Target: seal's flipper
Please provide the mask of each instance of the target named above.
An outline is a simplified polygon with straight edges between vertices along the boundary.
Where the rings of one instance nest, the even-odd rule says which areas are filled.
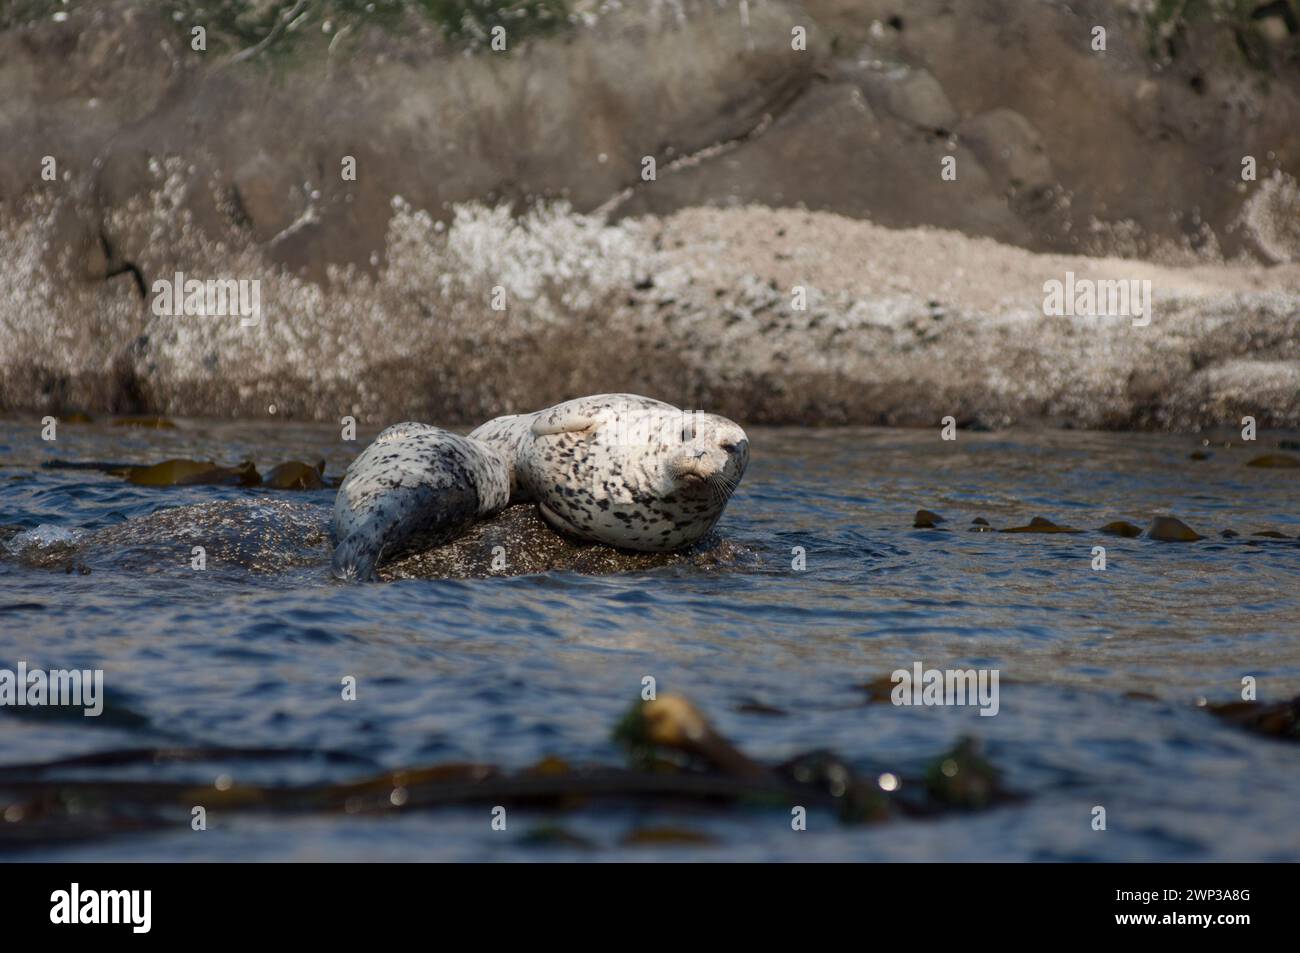
[[[541,415],[532,425],[531,432],[534,437],[558,434],[584,432],[592,429],[599,422],[594,417],[567,411],[560,409],[557,413]]]
[[[333,555],[331,570],[334,577],[343,581],[358,582],[368,582],[377,579],[375,569],[380,551],[375,548],[367,534],[354,532],[337,545]]]

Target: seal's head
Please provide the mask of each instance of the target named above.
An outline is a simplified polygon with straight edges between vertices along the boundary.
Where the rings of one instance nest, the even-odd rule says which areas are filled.
[[[645,444],[628,444],[621,448],[622,452],[641,455],[659,469],[655,480],[660,496],[685,499],[720,496],[724,503],[737,486],[748,464],[749,442],[744,430],[727,418],[693,411],[674,411],[670,413],[652,412],[651,429],[657,438]]]
[[[472,435],[515,455],[515,501],[536,500],[544,518],[555,528],[579,537],[629,549],[656,551],[674,550],[695,542],[714,526],[748,464],[748,440],[742,428],[726,418],[681,409],[637,395],[615,394],[576,399],[534,414],[489,422]]]

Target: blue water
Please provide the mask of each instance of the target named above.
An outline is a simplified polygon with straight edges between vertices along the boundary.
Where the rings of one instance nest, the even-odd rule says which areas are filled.
[[[103,718],[36,717],[0,707],[0,766],[116,749],[182,744],[307,749],[299,756],[206,764],[146,764],[77,776],[270,784],[334,781],[444,762],[483,761],[513,772],[552,754],[575,762],[624,763],[609,731],[652,675],[660,692],[685,695],[751,758],[772,763],[815,748],[830,748],[868,777],[887,770],[914,776],[961,735],[974,735],[1023,801],[985,811],[850,827],[818,811],[798,833],[783,809],[687,809],[646,803],[511,814],[506,831],[493,831],[486,807],[373,816],[211,812],[206,832],[179,815],[174,827],[0,852],[7,859],[571,859],[857,860],[1008,859],[1300,860],[1300,747],[1240,731],[1197,707],[1197,700],[1235,701],[1248,674],[1266,701],[1300,695],[1300,473],[1244,466],[1268,447],[1213,444],[1209,461],[1189,460],[1199,438],[1053,431],[968,434],[946,443],[934,431],[751,429],[753,461],[718,530],[757,553],[758,564],[719,569],[676,567],[599,578],[568,574],[347,586],[328,581],[322,544],[278,572],[216,566],[199,573],[168,550],[117,566],[109,554],[86,559],[87,572],[41,568],[0,548],[0,667],[103,668],[111,702]],[[260,463],[325,458],[333,475],[363,446],[315,424],[182,421],[174,432],[66,424],[49,444],[34,420],[0,422],[0,524],[51,533],[95,530],[167,508],[220,500],[288,499],[329,509],[333,492],[137,488],[103,472],[40,469],[43,459],[149,462],[180,456]],[[1000,713],[873,704],[858,686],[920,660],[926,668],[991,668],[1000,671]],[[1095,528],[1119,518],[1143,525],[1172,512],[1209,538],[1190,545],[1102,535]],[[967,532],[975,516],[998,526],[1023,525],[1037,515],[1089,531],[1076,536]],[[624,845],[636,829],[690,830],[702,844]],[[529,832],[558,823],[591,846],[535,846]],[[946,517],[945,530],[912,529],[912,514],[922,506]],[[342,701],[340,680],[357,678],[358,699]],[[1107,570],[1092,570],[1093,546],[1106,547]],[[1093,807],[1106,807],[1107,830],[1092,830]],[[1260,529],[1285,532],[1289,541],[1251,537]],[[796,546],[805,552],[806,570],[791,569]]]

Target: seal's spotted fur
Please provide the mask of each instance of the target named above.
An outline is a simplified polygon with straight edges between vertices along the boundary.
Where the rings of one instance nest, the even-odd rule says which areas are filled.
[[[337,545],[333,559],[333,574],[342,579],[371,580],[378,563],[452,540],[479,519],[490,517],[508,505],[512,473],[504,453],[487,444],[420,423],[401,423],[388,428],[349,466],[335,501],[332,530]]]
[[[718,416],[683,411],[671,405],[636,395],[606,394],[569,401],[536,413],[494,419],[471,433],[470,437],[496,446],[514,463],[512,502],[536,501],[546,522],[559,531],[624,549],[664,552],[687,546],[704,536],[718,520],[748,463],[748,439],[736,423]]]

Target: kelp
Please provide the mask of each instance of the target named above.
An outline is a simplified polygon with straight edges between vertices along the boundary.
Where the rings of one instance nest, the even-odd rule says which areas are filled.
[[[614,727],[613,737],[629,756],[627,765],[574,764],[552,756],[512,773],[490,763],[448,763],[370,773],[349,781],[290,785],[237,784],[230,769],[221,772],[213,782],[105,777],[113,769],[145,765],[194,764],[215,765],[310,757],[337,764],[370,764],[366,758],[346,753],[293,748],[167,747],[116,750],[46,762],[0,766],[0,848],[13,848],[187,825],[195,805],[225,816],[238,813],[375,815],[473,805],[559,811],[632,803],[723,810],[741,806],[753,809],[827,811],[847,824],[883,822],[893,817],[987,808],[1019,797],[1001,788],[996,770],[984,760],[974,740],[962,739],[918,776],[895,773],[864,778],[834,752],[817,750],[771,766],[756,761],[718,733],[705,716],[686,699],[672,695],[634,703]],[[701,844],[708,838],[682,829],[644,826],[627,835],[626,844]],[[525,838],[532,844],[586,845],[559,826],[534,828]],[[937,785],[928,780],[936,771],[945,781]]]
[[[299,461],[288,461],[275,466],[262,478],[252,460],[228,467],[222,466],[213,461],[173,458],[151,465],[140,465],[120,462],[48,460],[41,464],[46,469],[95,470],[122,477],[132,484],[141,486],[166,487],[208,485],[268,488],[286,490],[316,490],[338,485],[325,479],[325,460],[312,465]]]
[[[1226,703],[1205,703],[1204,707],[1212,714],[1230,724],[1256,734],[1292,741],[1300,741],[1300,695],[1287,701],[1267,703],[1256,701],[1241,701]]]

